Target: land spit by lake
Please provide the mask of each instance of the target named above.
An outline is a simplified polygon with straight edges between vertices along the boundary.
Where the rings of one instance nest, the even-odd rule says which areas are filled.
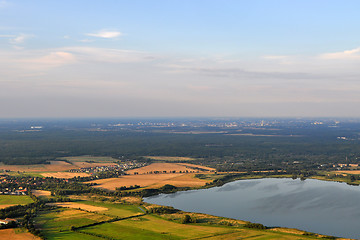
[[[278,226],[292,228],[296,228],[312,232],[340,237],[355,238],[360,238],[360,230],[358,224],[360,220],[360,187],[348,185],[344,183],[322,181],[318,180],[310,179],[303,181],[285,178],[279,179],[268,178],[264,179],[241,180],[225,184],[224,186],[205,189],[188,191],[171,194],[163,194],[143,199],[148,203],[171,206],[184,211],[203,213],[260,223],[270,227]]]

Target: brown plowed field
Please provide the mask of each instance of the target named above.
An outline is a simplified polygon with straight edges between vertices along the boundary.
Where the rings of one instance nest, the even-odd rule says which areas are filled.
[[[0,239],[13,240],[40,240],[40,238],[35,236],[28,232],[20,232],[18,233],[14,230],[16,229],[4,229],[0,230]]]

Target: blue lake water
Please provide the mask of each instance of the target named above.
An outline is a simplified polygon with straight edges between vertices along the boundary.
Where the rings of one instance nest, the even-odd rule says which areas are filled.
[[[241,180],[229,183],[222,186],[206,189],[188,191],[171,194],[163,194],[144,199],[145,202],[162,205],[170,206],[185,211],[202,213],[244,220],[263,224],[267,226],[277,226],[295,228],[312,232],[341,237],[354,238],[360,238],[360,186],[351,186],[344,183],[331,182],[308,179],[304,181],[288,179],[287,178],[277,179],[267,178],[265,179]]]

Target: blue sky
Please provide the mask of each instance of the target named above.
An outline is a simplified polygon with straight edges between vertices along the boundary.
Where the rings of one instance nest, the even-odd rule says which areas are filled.
[[[304,0],[300,1],[270,0],[237,1],[233,0],[153,1],[22,1],[0,0],[0,117],[64,117],[211,116],[254,116],[258,117],[273,116],[341,116],[360,117],[353,109],[360,106],[360,69],[360,30],[359,1]]]

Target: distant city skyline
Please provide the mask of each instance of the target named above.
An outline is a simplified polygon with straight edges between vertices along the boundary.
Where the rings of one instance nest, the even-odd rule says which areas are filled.
[[[161,0],[105,1],[38,1],[0,0],[0,118],[83,117],[360,117],[360,60],[359,1],[312,0],[294,1],[287,0],[223,1],[218,0],[172,1]]]

